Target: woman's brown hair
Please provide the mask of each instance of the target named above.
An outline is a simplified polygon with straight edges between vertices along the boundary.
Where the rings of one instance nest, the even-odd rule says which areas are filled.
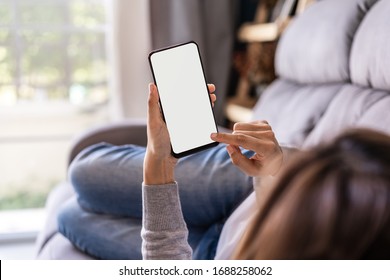
[[[365,129],[360,129],[347,132],[336,139],[330,144],[305,152],[287,166],[277,180],[271,192],[263,204],[244,237],[234,257],[238,259],[390,259],[390,136]]]

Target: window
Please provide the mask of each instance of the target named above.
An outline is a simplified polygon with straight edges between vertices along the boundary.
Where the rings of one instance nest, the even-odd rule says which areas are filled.
[[[65,179],[66,161],[70,146],[70,141],[75,134],[94,124],[108,121],[107,104],[109,96],[108,89],[106,45],[106,31],[108,27],[106,16],[106,4],[104,0],[1,0],[0,7],[0,210],[43,207],[48,193],[54,186]]]

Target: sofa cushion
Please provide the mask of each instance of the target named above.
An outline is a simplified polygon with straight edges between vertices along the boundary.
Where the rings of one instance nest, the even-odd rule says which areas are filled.
[[[40,253],[37,257],[37,259],[44,260],[93,260],[94,258],[82,252],[73,246],[71,242],[61,234],[57,232],[49,239],[47,244],[43,247]]]
[[[342,86],[341,84],[333,84],[312,86],[310,85],[301,85],[284,80],[277,80],[265,91],[253,111],[253,119],[260,120],[267,120],[271,125],[280,144],[286,146],[300,147],[307,136],[318,122],[333,98],[338,92]]]
[[[312,5],[289,26],[282,37],[279,43],[276,55],[276,70],[279,75],[284,78],[301,83],[324,83],[349,81],[349,56],[353,38],[356,31],[362,19],[367,11],[377,0],[328,0],[326,1],[320,1]]]
[[[390,25],[390,1],[381,0],[370,11],[364,19],[356,34],[354,42],[352,47],[350,64],[351,78],[352,82],[358,84],[384,90],[390,90],[390,76],[389,72],[390,66],[390,35],[389,31]]]
[[[63,203],[75,195],[75,193],[71,185],[66,182],[62,182],[55,187],[50,193],[46,202],[45,208],[48,215],[47,216],[44,228],[39,234],[36,241],[36,253],[38,257],[41,251],[57,232],[58,231],[57,216],[59,208]]]
[[[390,93],[386,97],[380,100],[370,107],[362,116],[359,120],[357,124],[358,127],[363,127],[372,128],[386,133],[390,135]]]
[[[364,113],[369,112],[371,107],[382,102],[383,98],[389,96],[389,93],[368,88],[363,88],[350,84],[346,84],[340,91],[330,104],[324,115],[317,125],[305,141],[302,148],[309,148],[325,142],[330,141],[346,129],[356,127],[361,119],[366,114]],[[386,112],[378,110],[378,114],[386,114]]]

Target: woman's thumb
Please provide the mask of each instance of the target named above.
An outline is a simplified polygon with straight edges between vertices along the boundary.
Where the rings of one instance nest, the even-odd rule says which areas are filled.
[[[159,117],[160,113],[159,104],[158,105],[159,99],[156,86],[152,83],[150,83],[149,86],[149,90],[148,109],[148,116],[153,119],[157,117]]]

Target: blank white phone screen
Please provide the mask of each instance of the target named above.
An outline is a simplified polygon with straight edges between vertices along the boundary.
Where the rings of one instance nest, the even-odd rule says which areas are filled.
[[[177,154],[215,142],[210,139],[210,134],[217,131],[210,101],[206,82],[204,76],[198,49],[195,43],[189,43],[180,46],[153,53],[150,58],[155,80],[159,93],[161,105],[169,133],[173,152]]]

